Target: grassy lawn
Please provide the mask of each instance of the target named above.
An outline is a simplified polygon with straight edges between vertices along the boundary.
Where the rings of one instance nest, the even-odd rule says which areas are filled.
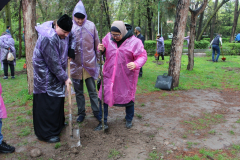
[[[211,62],[211,57],[195,57],[194,67],[193,71],[186,70],[188,62],[188,56],[182,56],[182,61],[179,87],[175,88],[175,90],[201,89],[219,89],[230,88],[236,90],[240,90],[239,74],[240,70],[239,66],[240,58],[239,56],[226,56],[227,60],[223,63],[221,59],[216,63]],[[33,97],[28,95],[27,84],[27,74],[22,74],[20,75],[16,75],[16,79],[13,80],[11,79],[6,80],[0,79],[3,89],[3,95],[5,104],[12,105],[23,105],[30,99]],[[169,60],[169,56],[165,57],[164,63],[163,65],[158,65],[152,61],[156,61],[153,56],[149,56],[147,62],[143,68],[143,77],[138,80],[137,94],[146,93],[160,90],[155,88],[154,88],[157,76],[168,72]],[[22,70],[25,59],[17,60],[16,71],[20,71]],[[87,93],[87,89],[85,85],[84,91]],[[0,75],[3,75],[3,71],[1,69]]]
[[[195,57],[194,66],[193,71],[187,71],[188,58],[186,55],[182,56],[182,61],[179,87],[175,88],[176,90],[181,89],[179,90],[198,89],[218,89],[231,88],[235,90],[240,90],[240,86],[239,75],[240,70],[237,70],[237,67],[239,67],[240,57],[238,56],[226,56],[226,62],[222,62],[219,56],[219,62],[215,63],[211,62],[211,57]],[[167,62],[169,61],[169,57],[165,57],[164,64],[159,66],[151,61],[155,61],[154,57],[148,57],[148,61],[143,68],[143,78],[139,78],[138,84],[137,93],[145,93],[154,91],[159,90],[154,88],[156,80],[158,75],[161,75],[168,72],[168,68],[169,64]],[[222,68],[226,68],[231,66],[232,70],[227,71],[227,70]]]

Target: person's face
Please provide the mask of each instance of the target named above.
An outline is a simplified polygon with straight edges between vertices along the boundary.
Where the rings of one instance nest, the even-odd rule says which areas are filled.
[[[138,33],[136,29],[135,29],[134,33],[137,34]]]
[[[118,42],[119,41],[123,38],[122,37],[121,33],[117,32],[111,31],[111,35],[113,38],[114,39]]]
[[[157,39],[161,38],[159,37],[161,36],[157,36]]]
[[[86,18],[81,19],[81,18],[74,17],[74,21],[80,26],[82,26],[85,19]]]
[[[10,26],[8,29],[10,30]]]
[[[56,31],[57,35],[61,38],[59,39],[65,39],[63,38],[67,37],[70,32],[68,32],[62,29],[56,24]]]

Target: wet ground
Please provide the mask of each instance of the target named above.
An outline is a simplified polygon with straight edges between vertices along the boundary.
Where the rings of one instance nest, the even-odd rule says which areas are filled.
[[[101,160],[110,159],[133,160],[137,159],[144,160],[149,158],[151,153],[157,153],[162,155],[157,159],[175,159],[176,155],[184,155],[192,153],[195,149],[203,148],[212,149],[226,149],[233,144],[240,144],[240,120],[240,106],[239,91],[229,90],[190,90],[186,91],[161,91],[150,93],[136,95],[135,108],[135,116],[133,122],[133,127],[130,129],[126,129],[124,120],[125,114],[125,108],[117,107],[113,107],[109,109],[109,114],[108,121],[109,129],[106,133],[93,131],[93,129],[98,123],[91,113],[91,107],[87,106],[87,116],[84,121],[80,126],[81,142],[82,146],[74,149],[69,147],[68,142],[68,126],[64,129],[61,135],[61,145],[58,149],[54,149],[56,144],[50,144],[36,140],[36,137],[32,134],[24,138],[27,142],[21,146],[16,147],[16,153],[7,155],[0,154],[4,159],[58,159],[56,160],[65,159]],[[34,148],[39,148],[42,153],[40,157],[34,158],[30,158],[30,150]],[[12,138],[8,138],[7,141],[12,144],[16,143],[20,139]],[[76,113],[76,103],[74,102],[75,109],[73,113]],[[74,114],[75,119],[78,115]],[[191,141],[191,147],[188,146]]]

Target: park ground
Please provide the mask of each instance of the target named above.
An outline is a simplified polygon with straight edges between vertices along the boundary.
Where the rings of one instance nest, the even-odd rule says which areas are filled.
[[[33,130],[32,115],[32,96],[27,93],[27,78],[26,73],[22,69],[25,59],[17,60],[16,73],[16,79],[0,80],[3,88],[3,97],[8,113],[8,118],[3,120],[3,128],[2,130],[5,140],[16,147],[16,152],[12,154],[0,154],[0,159],[9,159],[63,160],[72,159],[95,160],[117,159],[124,160],[157,160],[161,159],[172,160],[178,159],[189,160],[236,160],[240,159],[240,101],[239,97],[240,91],[240,83],[239,79],[240,65],[240,56],[226,56],[226,62],[220,61],[216,63],[211,62],[211,57],[195,57],[195,64],[193,72],[186,70],[188,60],[186,54],[182,58],[182,62],[179,87],[172,91],[165,91],[154,88],[157,76],[167,72],[169,57],[159,63],[161,65],[156,64],[154,57],[149,56],[148,60],[143,69],[143,77],[139,79],[135,103],[135,115],[132,129],[126,129],[124,120],[125,114],[124,108],[118,107],[113,107],[109,109],[109,116],[108,121],[109,129],[106,133],[93,131],[93,129],[98,123],[91,113],[91,108],[89,99],[85,88],[87,116],[83,123],[75,124],[80,126],[81,142],[82,146],[77,148],[71,148],[69,145],[68,127],[64,128],[60,136],[62,142],[54,144],[47,143],[37,140]],[[33,159],[30,155],[30,151],[35,148],[41,149],[41,155]],[[75,98],[73,94],[72,98],[74,109],[73,113],[75,120],[77,117],[77,110]],[[66,99],[65,115],[68,117],[68,104]],[[0,71],[0,75],[3,76],[3,71]]]

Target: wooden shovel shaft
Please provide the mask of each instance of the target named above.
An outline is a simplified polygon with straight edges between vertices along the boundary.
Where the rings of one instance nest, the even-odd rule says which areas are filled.
[[[68,97],[69,105],[69,135],[72,136],[73,136],[72,121],[72,110],[71,95],[71,85],[69,85]],[[70,76],[70,59],[68,59],[68,76],[70,79],[71,74]]]

